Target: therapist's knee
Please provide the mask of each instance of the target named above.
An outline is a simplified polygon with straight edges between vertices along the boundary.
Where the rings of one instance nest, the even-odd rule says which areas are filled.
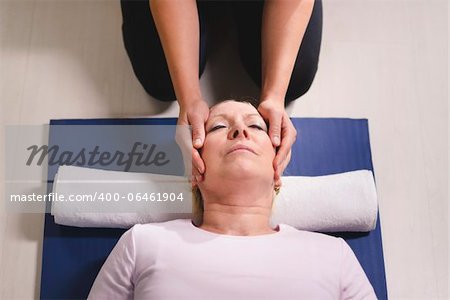
[[[166,102],[176,101],[176,97],[174,89],[171,82],[167,83],[164,83],[156,82],[148,80],[148,81],[140,82],[147,93],[147,94],[156,99],[161,101]]]
[[[317,65],[310,65],[305,69],[300,72],[298,72],[294,69],[286,94],[285,99],[286,103],[288,103],[299,98],[308,92],[313,83],[315,76],[317,72]]]

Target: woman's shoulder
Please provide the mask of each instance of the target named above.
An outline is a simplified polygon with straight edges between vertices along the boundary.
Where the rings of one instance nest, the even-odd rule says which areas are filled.
[[[286,235],[304,243],[308,242],[324,246],[330,246],[341,247],[343,240],[342,238],[330,235],[323,233],[316,232],[303,230],[298,229],[290,225],[284,224],[280,224],[280,226],[286,233]]]

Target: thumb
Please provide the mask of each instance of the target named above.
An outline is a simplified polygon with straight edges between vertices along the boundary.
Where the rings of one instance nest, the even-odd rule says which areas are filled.
[[[280,144],[281,127],[282,119],[282,115],[275,114],[271,114],[269,117],[269,135],[273,145],[275,146],[279,146]]]
[[[193,146],[197,149],[202,147],[203,145],[204,140],[205,136],[204,121],[198,116],[194,116],[189,120],[192,127],[192,134]]]

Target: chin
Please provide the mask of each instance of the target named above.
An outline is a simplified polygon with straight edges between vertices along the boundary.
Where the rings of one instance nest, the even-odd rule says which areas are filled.
[[[228,174],[233,178],[244,178],[260,176],[263,172],[263,170],[261,170],[261,165],[255,162],[250,162],[248,160],[244,161],[236,161],[236,162],[232,164],[228,164],[226,168],[222,170],[227,174]]]

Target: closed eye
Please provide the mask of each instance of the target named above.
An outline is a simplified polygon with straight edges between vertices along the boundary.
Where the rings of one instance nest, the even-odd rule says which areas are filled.
[[[264,129],[260,126],[256,124],[252,124],[254,125],[250,125],[249,127],[259,129],[257,130],[261,130],[265,131],[265,129]]]
[[[225,128],[227,126],[223,125],[217,125],[213,127],[208,131],[208,133],[216,130],[221,128]]]

